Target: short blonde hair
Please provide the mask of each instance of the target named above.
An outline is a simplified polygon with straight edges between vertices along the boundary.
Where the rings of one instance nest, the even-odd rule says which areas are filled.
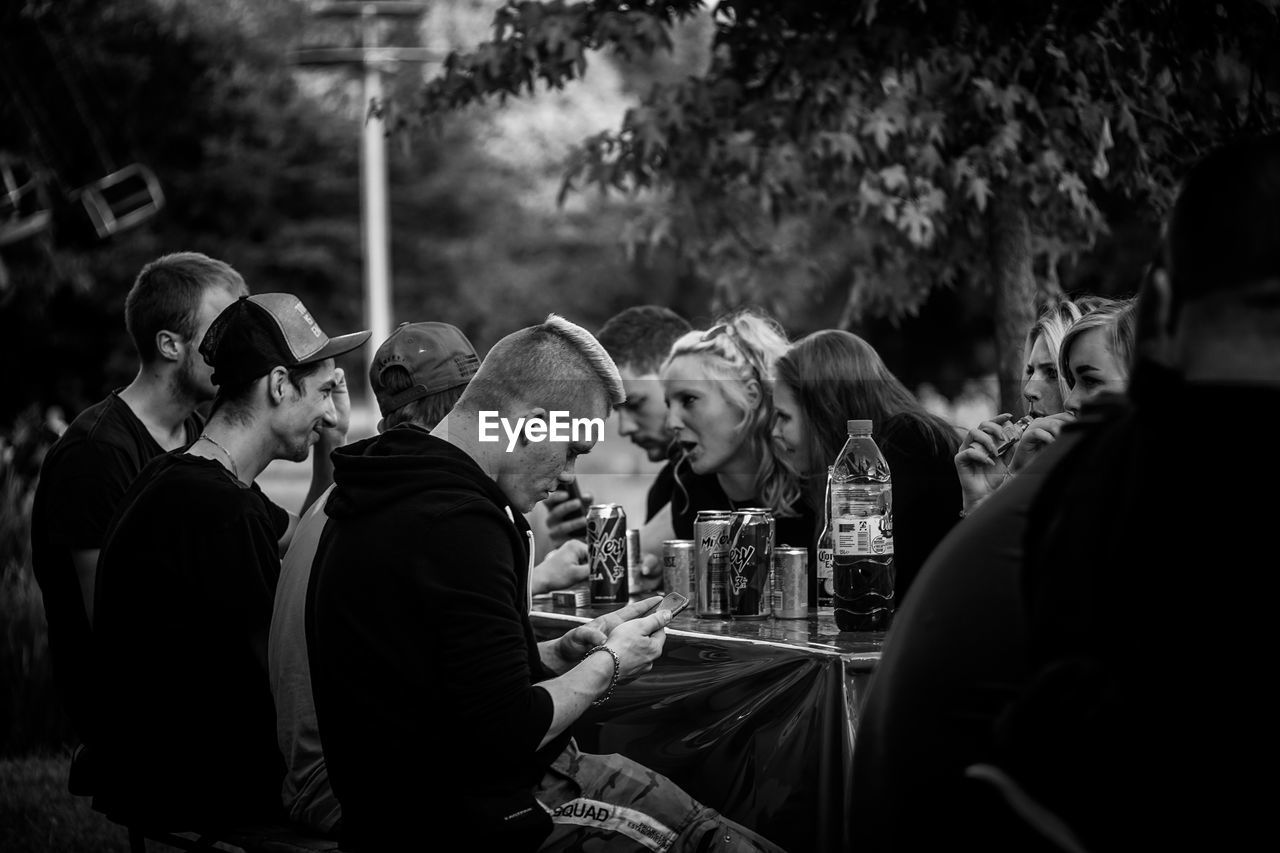
[[[492,347],[464,392],[458,405],[477,408],[490,406],[504,411],[515,402],[531,403],[551,409],[566,408],[575,410],[585,407],[595,395],[586,393],[585,388],[602,391],[609,409],[623,402],[625,396],[619,371],[609,355],[589,331],[553,313],[541,324],[521,329],[504,337]]]

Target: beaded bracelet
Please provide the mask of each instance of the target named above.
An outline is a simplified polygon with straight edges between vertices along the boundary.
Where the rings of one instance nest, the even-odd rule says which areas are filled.
[[[601,644],[596,646],[591,649],[583,656],[583,661],[595,653],[601,651],[607,652],[613,659],[613,671],[610,683],[608,689],[603,695],[592,702],[593,707],[602,704],[610,698],[616,686],[620,673],[620,659],[617,653],[612,649],[606,645]]]

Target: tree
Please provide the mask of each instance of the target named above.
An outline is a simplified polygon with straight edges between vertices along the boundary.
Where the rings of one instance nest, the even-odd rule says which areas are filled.
[[[584,140],[564,178],[564,190],[658,191],[662,202],[632,227],[638,244],[674,244],[699,273],[714,280],[721,303],[757,302],[840,287],[846,292],[841,327],[867,315],[895,317],[916,312],[935,287],[965,286],[988,290],[993,296],[1002,406],[1014,411],[1024,338],[1037,301],[1061,292],[1060,275],[1108,229],[1110,219],[1130,213],[1154,223],[1165,214],[1184,167],[1218,143],[1236,135],[1280,128],[1280,1],[1228,0],[1219,3],[1140,0],[1005,3],[994,0],[778,0],[722,0],[714,6],[713,58],[705,74],[654,88],[620,125]],[[453,57],[421,93],[420,114],[427,116],[479,100],[531,92],[539,85],[558,87],[581,75],[591,49],[612,49],[626,57],[668,47],[672,24],[696,13],[701,4],[684,0],[507,2],[494,16],[494,39]]]

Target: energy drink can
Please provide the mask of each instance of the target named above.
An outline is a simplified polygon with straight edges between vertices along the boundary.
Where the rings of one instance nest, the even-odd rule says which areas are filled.
[[[728,617],[727,579],[729,556],[729,539],[730,511],[704,510],[697,513],[694,524],[695,558],[695,614],[700,617]]]
[[[808,617],[808,551],[804,548],[781,545],[774,548],[774,553],[771,609],[775,618],[784,619],[802,619]]]
[[[587,513],[587,535],[590,599],[592,604],[625,604],[628,599],[627,531],[625,511],[620,504],[592,504]]]
[[[664,540],[663,545],[663,589],[668,592],[680,592],[691,599],[695,598],[694,584],[696,559],[694,540]]]
[[[774,520],[770,512],[763,508],[747,508],[731,512],[729,529],[730,545],[728,585],[729,615],[735,619],[762,619],[770,616],[770,575],[773,559]]]

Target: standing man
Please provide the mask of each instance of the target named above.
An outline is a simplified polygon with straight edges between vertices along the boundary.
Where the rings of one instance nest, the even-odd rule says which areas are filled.
[[[290,524],[290,515],[267,499],[254,480],[273,459],[304,460],[314,446],[337,446],[344,442],[349,411],[343,375],[333,359],[364,344],[368,331],[328,339],[296,296],[276,293],[239,298],[216,317],[200,346],[218,389],[208,424],[185,452],[165,454],[150,463],[130,486],[113,521],[100,557],[95,602],[96,699],[99,729],[94,745],[100,777],[94,806],[112,816],[175,830],[269,818],[278,812],[282,764],[275,742],[274,712],[267,676],[267,634],[279,568],[279,544]]]
[[[315,553],[327,519],[325,509],[333,486],[304,514],[284,559],[274,602],[269,641],[269,674],[275,702],[278,744],[287,764],[282,793],[283,803],[293,821],[322,833],[337,834],[342,812],[330,784],[317,723],[305,633],[305,601]],[[428,431],[435,427],[455,405],[480,363],[471,341],[457,327],[441,322],[402,323],[380,346],[371,363],[368,377],[382,416],[377,428],[380,434],[401,424],[412,424]],[[587,578],[586,545],[571,539],[535,567],[531,584],[533,594],[571,586]]]
[[[139,371],[130,384],[80,413],[45,456],[34,499],[31,536],[33,569],[43,595],[56,679],[64,706],[82,742],[92,743],[94,730],[91,695],[92,673],[92,631],[95,572],[109,522],[127,489],[145,465],[160,454],[191,445],[203,426],[196,407],[214,398],[211,370],[198,353],[199,344],[214,317],[248,290],[241,276],[230,265],[195,252],[170,254],[148,263],[140,272],[125,300],[125,321],[140,360]],[[84,793],[93,783],[87,762],[77,761],[73,772],[72,787]]]
[[[661,557],[661,544],[645,534],[661,527],[670,528],[669,506],[674,485],[674,467],[672,435],[666,424],[667,406],[658,375],[673,343],[692,328],[686,320],[668,308],[655,305],[642,305],[628,308],[611,317],[600,329],[597,338],[618,367],[627,399],[617,407],[619,433],[645,452],[650,462],[665,462],[648,491],[645,520],[641,535],[646,551]],[[585,509],[592,496],[586,493],[581,501],[571,500],[567,492],[555,492],[548,500],[548,530],[554,545],[585,531]]]
[[[580,850],[619,839],[657,850],[742,850],[777,849],[693,800],[663,777],[620,757],[579,753],[567,729],[590,705],[608,700],[618,682],[643,673],[661,652],[670,611],[649,612],[658,600],[639,601],[542,644],[535,642],[529,612],[533,536],[523,516],[573,474],[575,461],[598,441],[610,408],[622,401],[622,381],[605,351],[587,331],[552,314],[545,323],[517,331],[496,343],[450,414],[430,432],[406,423],[335,452],[335,482],[308,596],[307,634],[318,716],[330,778],[343,808],[343,846],[353,851],[413,849]]]

